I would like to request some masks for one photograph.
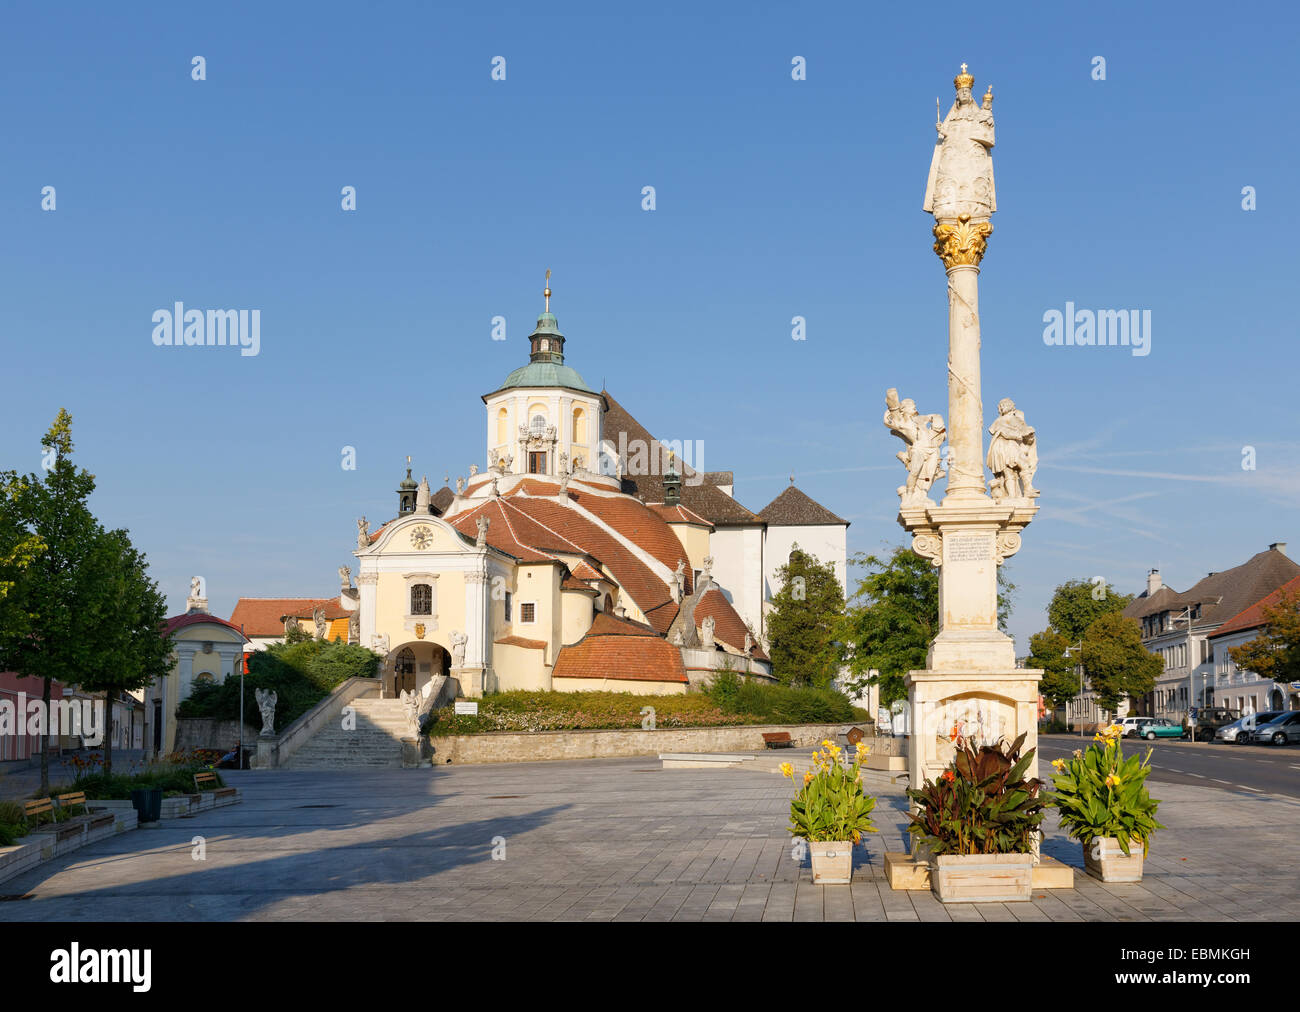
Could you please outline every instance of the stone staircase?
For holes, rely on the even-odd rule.
[[[341,719],[319,731],[290,757],[284,769],[316,769],[401,768],[401,739],[409,734],[406,707],[400,699],[381,699],[376,696],[358,697],[350,704],[355,710],[355,730],[343,730]]]

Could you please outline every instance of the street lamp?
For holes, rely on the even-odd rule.
[[[244,677],[248,671],[248,656],[252,651],[252,647],[246,637],[242,648],[240,662],[240,712],[238,748],[235,767],[238,771],[244,769],[244,741],[243,737],[244,723]],[[240,625],[241,636],[244,636],[244,626]]]
[[[1079,653],[1079,698],[1081,707],[1084,685],[1083,640],[1081,639],[1078,644],[1066,648],[1067,655],[1077,650]],[[1081,739],[1085,737],[1081,715],[1077,713]]]

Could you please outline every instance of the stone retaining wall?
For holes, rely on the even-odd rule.
[[[434,764],[513,762],[657,755],[662,752],[730,752],[759,750],[764,748],[762,733],[789,732],[796,747],[811,747],[828,738],[833,740],[852,724],[811,724],[807,725],[768,725],[646,730],[634,729],[584,731],[555,731],[530,733],[498,732],[432,738]]]
[[[187,751],[193,749],[220,749],[223,753],[235,747],[240,738],[238,720],[219,720],[208,718],[177,718],[176,751]],[[246,748],[252,748],[259,735],[259,731],[245,723],[243,739]]]

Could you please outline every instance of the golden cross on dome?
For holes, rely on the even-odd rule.
[[[549,299],[551,295],[551,291],[549,287],[549,280],[551,276],[551,269],[546,269],[546,286],[544,290],[545,304],[545,311],[549,313]]]

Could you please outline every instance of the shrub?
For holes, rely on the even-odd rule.
[[[267,650],[255,652],[249,656],[249,674],[244,677],[244,716],[246,721],[258,721],[255,693],[258,688],[274,690],[278,695],[274,723],[276,731],[282,730],[350,677],[375,677],[381,656],[360,645],[313,640],[272,644]],[[232,676],[221,683],[203,682],[196,684],[190,697],[182,702],[177,711],[179,716],[238,721],[240,714],[240,679]]]
[[[1114,723],[1094,736],[1094,743],[1085,752],[1077,750],[1072,758],[1053,760],[1055,790],[1049,801],[1060,811],[1060,821],[1069,836],[1088,846],[1095,837],[1115,837],[1125,855],[1129,854],[1131,841],[1141,842],[1145,857],[1153,833],[1163,826],[1154,819],[1159,802],[1151,799],[1144,782],[1149,773],[1150,749],[1145,759],[1122,755],[1122,726]]]
[[[791,835],[812,842],[851,841],[855,844],[859,842],[863,833],[876,831],[869,817],[876,800],[864,792],[861,785],[860,761],[864,753],[860,749],[852,765],[848,765],[842,749],[825,739],[821,744],[825,750],[812,753],[813,769],[804,774],[803,783],[791,804],[791,824],[788,828]],[[782,775],[793,780],[794,775],[792,763],[781,764]]]
[[[935,855],[1007,854],[1030,853],[1045,812],[1045,802],[1038,796],[1043,781],[1023,778],[1036,750],[1019,755],[1026,737],[1024,733],[1011,744],[975,746],[961,739],[953,762],[936,781],[927,780],[921,788],[906,790],[917,809],[910,817],[909,832],[923,838]]]

